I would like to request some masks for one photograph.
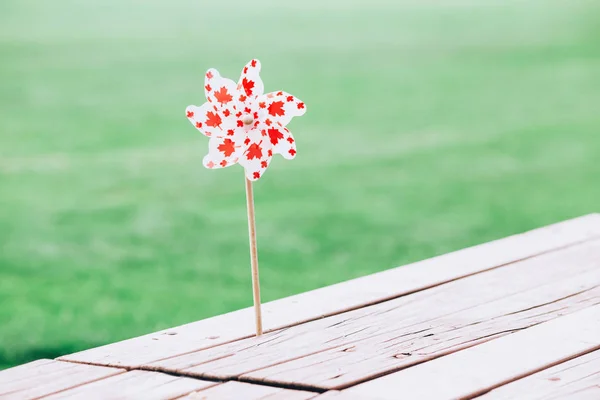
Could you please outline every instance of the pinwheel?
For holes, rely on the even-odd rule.
[[[205,76],[205,93],[207,102],[200,106],[189,106],[186,110],[186,114],[191,123],[202,133],[210,138],[208,154],[203,158],[203,165],[210,169],[228,167],[238,163],[244,168],[247,179],[254,181],[260,178],[266,170],[274,154],[280,154],[287,159],[293,159],[297,153],[294,137],[286,127],[293,117],[303,115],[306,110],[305,104],[291,94],[281,91],[264,94],[264,85],[259,75],[261,67],[259,60],[252,60],[243,69],[237,85],[231,80],[220,76],[218,70],[210,69]]]
[[[223,168],[238,164],[244,168],[245,172],[252,275],[256,328],[257,335],[262,334],[262,323],[260,301],[260,292],[252,181],[256,181],[263,176],[274,154],[279,154],[288,160],[296,157],[296,144],[293,135],[286,127],[293,117],[303,115],[307,109],[303,102],[291,94],[281,91],[264,94],[264,85],[260,77],[261,63],[254,58],[243,69],[238,83],[223,77],[214,69],[209,69],[205,75],[205,89],[206,102],[200,106],[191,105],[186,108],[186,116],[196,129],[209,138],[208,153],[203,160],[203,165],[210,169]]]

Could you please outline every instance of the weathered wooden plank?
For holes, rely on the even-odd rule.
[[[585,281],[597,277],[596,272],[563,282],[564,288],[557,285],[550,285],[446,316],[424,324],[352,342],[344,346],[245,374],[243,378],[257,380],[268,383],[298,383],[308,386],[322,388],[342,388],[403,368],[411,366],[482,343],[579,310],[591,305],[600,304],[600,287],[598,283],[590,284]]]
[[[531,400],[552,399],[557,398],[574,399],[580,396],[595,395],[594,399],[600,399],[600,349],[560,364],[493,390],[477,398],[479,400],[512,400],[518,398],[525,398]]]
[[[426,399],[469,399],[495,388],[579,356],[600,349],[600,304],[580,311],[471,348],[349,388],[342,392],[351,395],[361,395],[379,399],[396,399],[402,394],[410,394],[411,398]]]
[[[230,399],[259,400],[307,400],[316,397],[317,393],[279,388],[232,381],[214,387],[207,390],[204,390],[182,397],[182,399],[191,400],[225,400]]]
[[[263,315],[266,332],[281,328],[363,307],[441,284],[506,264],[531,257],[600,236],[600,214],[586,216],[524,233],[394,269],[268,303],[263,306]],[[253,332],[253,312],[252,307],[144,336],[66,356],[60,359],[114,366],[125,366],[134,368],[150,362],[211,347],[252,336]]]
[[[50,360],[39,360],[0,372],[0,399],[5,400],[33,399],[44,396],[118,374],[123,374],[125,370],[114,368],[86,365]]]
[[[132,400],[167,400],[186,395],[193,392],[219,385],[219,383],[169,375],[155,372],[134,370],[80,386],[45,397],[44,400],[64,400],[68,399],[107,400],[127,399]]]
[[[20,379],[26,378],[36,373],[36,371],[41,369],[45,364],[55,363],[55,361],[50,359],[41,359],[4,370],[0,371],[0,388],[3,384]],[[57,365],[63,365],[62,363]]]
[[[151,363],[145,367],[195,376],[228,379],[240,377],[278,384],[303,385],[325,389],[342,387],[381,373],[438,356],[492,337],[551,319],[562,313],[571,312],[599,301],[600,274],[595,273],[600,265],[600,240],[598,240],[513,264],[394,300],[271,333],[259,338],[251,338],[209,349]]]

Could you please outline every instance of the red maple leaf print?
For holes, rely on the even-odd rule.
[[[244,112],[248,114],[251,113],[251,109],[247,107],[245,107],[244,110]]]
[[[248,80],[244,77],[242,81],[242,85],[247,96],[251,96],[253,92],[252,93],[252,88],[253,90],[255,84],[254,81]]]
[[[294,140],[291,136],[287,138],[287,140],[290,144],[294,142]]]
[[[247,153],[246,155],[248,160],[251,160],[255,158],[259,158],[258,159],[262,158],[262,147],[260,147],[260,143],[252,143],[248,148]]]
[[[206,74],[206,76],[209,80],[212,79],[213,75],[211,71],[208,71]]]
[[[187,111],[186,114],[187,118],[192,118],[194,116],[194,112],[192,111]]]
[[[225,157],[228,157],[235,152],[235,142],[228,138],[227,138],[225,139],[224,139],[223,143],[217,147],[219,151],[223,153]]]
[[[261,161],[261,168],[263,168],[263,169],[267,168],[268,165],[266,161]]]
[[[222,122],[221,117],[217,114],[210,111],[206,114],[207,119],[205,123],[209,126],[214,127],[218,127],[220,126]]]
[[[195,126],[197,127],[195,128],[200,128],[202,127],[202,123],[200,122],[196,122]]]
[[[278,145],[276,144],[280,141],[278,140],[283,138],[283,134],[277,129],[271,128],[268,131],[268,136],[269,134],[270,142],[274,145]]]
[[[290,95],[291,96],[287,96],[286,99],[287,102],[292,102],[294,99],[294,97]]]
[[[260,177],[260,173],[258,172],[254,172],[253,174],[253,178],[255,179],[259,179]]]
[[[228,137],[229,136],[233,136],[234,135],[234,131],[233,129],[229,129],[227,132]]]
[[[246,96],[242,95],[240,95],[239,100],[241,102],[245,102],[247,98]]]
[[[271,120],[267,118],[265,121],[265,123],[267,126],[271,126],[272,122]]]
[[[248,71],[248,67],[246,65],[243,70],[243,72],[245,75]]]
[[[236,117],[238,118],[242,116],[242,112],[238,112],[237,114],[236,112]]]
[[[237,120],[237,127],[242,127],[244,126],[243,121],[239,120]]]
[[[264,109],[265,107],[266,109],[266,103],[264,102],[259,102],[259,107]]]
[[[226,167],[227,166],[227,162],[226,160],[222,160],[220,164],[222,167]]]
[[[229,109],[225,109],[223,112],[223,113],[225,117],[229,117],[230,113]]]
[[[267,155],[269,156],[267,157],[272,157],[273,153],[272,154],[272,150],[268,150]]]
[[[284,103],[281,101],[275,101],[269,105],[268,110],[269,114],[273,116],[282,116],[286,113],[285,112],[283,108]]]
[[[267,136],[267,134],[265,130],[261,130],[261,135],[263,136]]]
[[[227,103],[231,101],[232,97],[228,92],[226,87],[221,87],[219,90],[214,92],[214,95],[217,101],[222,105]]]
[[[279,96],[282,96],[284,94],[282,93],[284,92],[281,91],[277,92],[278,97]]]
[[[244,144],[247,145],[250,143],[250,139],[248,138],[247,137],[244,141]]]
[[[211,84],[207,84],[205,87],[206,91],[210,92],[212,89],[210,85]]]
[[[256,67],[257,63],[257,60],[253,59],[251,62],[251,66],[254,67]]]
[[[305,107],[304,103],[303,102],[299,102],[297,105],[297,108],[300,109],[304,109]]]
[[[215,164],[211,161],[210,160],[207,164],[208,169],[209,168],[213,168]]]
[[[291,155],[294,156],[296,154],[296,150],[292,149],[291,149],[287,152]]]

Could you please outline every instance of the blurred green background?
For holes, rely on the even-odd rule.
[[[308,113],[290,124],[298,143],[298,157],[292,162],[277,157],[255,190],[263,300],[268,301],[600,210],[600,3],[592,1],[478,1],[458,0],[282,1],[268,0],[207,2],[203,0],[83,1],[1,0],[0,5],[0,368],[43,357],[52,357],[208,317],[252,304],[242,168],[209,171],[200,166],[208,143],[184,118],[185,106],[203,103],[203,72],[211,66],[236,80],[243,65],[253,57],[261,59],[266,90],[286,89],[307,103]]]

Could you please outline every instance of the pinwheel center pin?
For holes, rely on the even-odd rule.
[[[292,134],[286,127],[293,117],[303,115],[306,110],[305,104],[294,96],[282,91],[264,94],[264,85],[260,76],[261,63],[254,59],[245,66],[237,84],[229,79],[221,77],[217,70],[211,68],[205,75],[205,94],[207,101],[201,106],[187,106],[186,115],[195,128],[209,138],[209,150],[203,161],[204,166],[211,169],[225,168],[239,163],[245,170],[245,183],[247,205],[253,294],[256,330],[257,335],[263,334],[262,324],[254,207],[252,182],[262,178],[274,154],[279,154],[288,160],[296,157],[296,144]]]

